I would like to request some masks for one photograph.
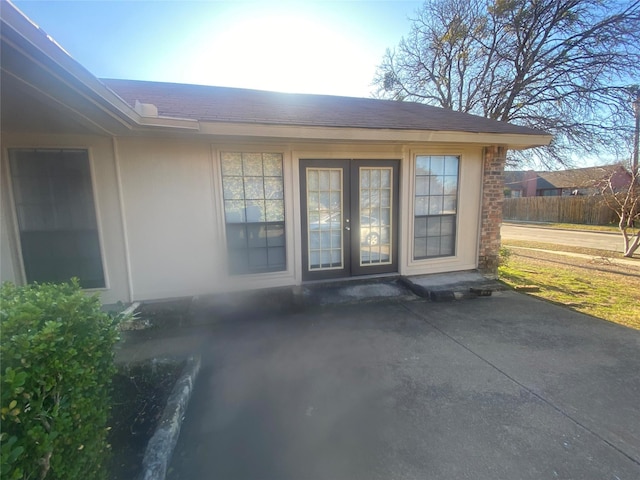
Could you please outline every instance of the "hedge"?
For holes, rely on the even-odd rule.
[[[118,338],[117,319],[102,312],[98,296],[88,297],[80,288],[76,279],[66,284],[35,284],[19,287],[7,282],[0,287],[0,325],[2,337],[0,348],[0,376],[2,432],[0,436],[0,476],[1,480],[35,479],[60,480],[103,479],[107,477],[106,464],[108,458],[107,423],[110,405],[109,390],[114,371],[113,347]]]

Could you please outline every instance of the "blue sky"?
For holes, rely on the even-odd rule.
[[[362,0],[323,1],[293,0],[232,1],[122,0],[97,1],[91,0],[63,1],[12,0],[14,4],[53,38],[73,57],[93,74],[102,78],[120,78],[253,88],[280,91],[368,97],[372,90],[372,79],[386,49],[395,47],[410,30],[410,19],[421,5],[422,1]]]

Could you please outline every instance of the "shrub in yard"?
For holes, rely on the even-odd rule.
[[[99,298],[86,296],[75,280],[67,284],[36,284],[20,287],[5,282],[0,289],[0,324],[2,339],[0,346],[0,375],[2,432],[0,436],[0,474],[2,480],[34,479],[69,480],[106,478],[105,466],[109,451],[106,425],[110,406],[109,393],[111,379],[114,373],[113,346],[117,339],[117,320],[101,311]]]
[[[511,251],[506,247],[505,246],[501,246],[499,252],[499,266],[506,266],[508,263],[511,255]]]

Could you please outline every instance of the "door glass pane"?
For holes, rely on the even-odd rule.
[[[359,204],[359,211],[360,215],[359,222],[360,266],[392,264],[392,219],[391,211],[392,203],[392,192],[391,188],[393,171],[391,167],[376,168],[360,167],[359,172],[360,187]]]
[[[306,172],[307,178],[307,192],[308,246],[309,270],[314,271],[343,268],[344,261],[343,248],[343,230],[342,219],[343,215],[342,168],[308,168]]]

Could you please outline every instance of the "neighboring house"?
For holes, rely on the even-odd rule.
[[[505,171],[505,190],[506,196],[511,198],[537,196],[556,196],[589,195],[599,194],[610,178],[614,190],[627,187],[631,181],[631,173],[620,164],[609,165],[550,172],[518,171]]]
[[[77,275],[85,288],[100,292],[105,303],[199,295],[234,290],[298,285],[313,280],[380,274],[416,275],[477,269],[495,273],[499,249],[505,149],[523,149],[550,143],[551,137],[544,132],[420,104],[370,99],[277,93],[239,89],[121,80],[98,80],[11,4],[2,2],[2,59],[2,212],[0,228],[0,279],[17,282],[58,281]]]

